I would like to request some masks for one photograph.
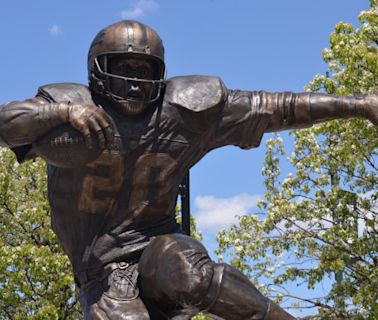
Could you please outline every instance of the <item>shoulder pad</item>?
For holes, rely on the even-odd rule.
[[[71,102],[84,102],[92,101],[91,94],[88,87],[84,85],[75,83],[58,83],[54,84],[51,84],[39,87],[37,95],[42,97],[46,99],[51,102],[60,102],[64,101]]]
[[[226,90],[223,82],[219,77],[197,76],[182,76],[169,79],[166,86],[165,99],[169,104],[176,105],[195,112],[200,112],[208,110],[223,104],[226,98]]]

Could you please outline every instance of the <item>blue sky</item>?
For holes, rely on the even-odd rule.
[[[219,75],[228,87],[252,90],[283,91],[303,92],[303,87],[318,73],[324,73],[327,67],[322,61],[321,50],[328,46],[328,39],[336,23],[344,20],[358,25],[357,16],[361,10],[368,10],[369,0],[286,0],[193,0],[189,1],[157,0],[67,0],[63,1],[51,0],[2,0],[0,6],[0,24],[2,47],[0,51],[1,77],[0,103],[12,100],[21,100],[33,96],[40,85],[55,82],[87,82],[86,59],[88,47],[96,33],[104,27],[124,18],[137,19],[153,27],[161,36],[165,45],[168,77],[187,74]],[[215,246],[213,238],[218,229],[229,225],[235,215],[254,211],[256,202],[264,193],[263,179],[261,173],[265,148],[263,142],[260,148],[245,152],[232,146],[217,150],[206,156],[191,172],[191,201],[192,209],[205,236],[205,244],[212,250]],[[283,139],[288,140],[290,150],[290,139],[285,134]]]

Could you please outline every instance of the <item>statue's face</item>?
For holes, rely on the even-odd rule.
[[[117,97],[115,105],[115,108],[122,113],[129,115],[134,115],[139,114],[145,111],[147,107],[152,95],[155,94],[152,82],[143,80],[152,80],[156,79],[156,69],[153,63],[142,59],[132,58],[125,58],[121,56],[115,56],[109,59],[108,72],[114,76],[109,78],[109,88],[112,94]],[[116,77],[120,75],[120,79]]]

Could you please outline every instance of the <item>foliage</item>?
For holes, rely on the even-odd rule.
[[[0,319],[80,319],[79,310],[72,279],[69,261],[62,252],[50,227],[49,207],[47,201],[46,164],[40,160],[35,160],[22,165],[18,165],[12,152],[1,148],[0,153],[0,290]]]
[[[266,199],[259,204],[263,214],[241,216],[239,223],[228,230],[223,230],[218,234],[219,254],[229,254],[233,264],[240,268],[260,285],[260,289],[273,296],[279,301],[291,302],[294,308],[314,308],[313,313],[318,312],[317,317],[323,319],[378,319],[378,313],[378,167],[377,163],[378,129],[366,120],[355,119],[329,122],[308,129],[294,132],[295,150],[288,158],[293,167],[294,173],[283,177],[280,171],[284,150],[282,137],[275,137],[267,142],[265,165],[263,169],[266,187]],[[378,0],[372,0],[370,10],[361,12],[359,18],[361,25],[357,30],[349,23],[339,23],[330,37],[330,48],[323,51],[324,60],[328,63],[329,70],[325,76],[317,75],[306,89],[313,91],[318,91],[339,95],[355,95],[378,92]],[[309,291],[307,296],[296,294],[298,285],[306,285]],[[311,291],[328,282],[329,288]]]

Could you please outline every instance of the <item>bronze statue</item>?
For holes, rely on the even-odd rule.
[[[65,252],[71,261],[82,307],[86,319],[187,319],[201,311],[222,319],[249,319],[282,320],[294,318],[261,294],[243,274],[229,265],[212,262],[203,246],[197,241],[180,233],[175,217],[175,207],[179,184],[187,170],[213,149],[228,145],[236,145],[243,149],[258,147],[264,133],[294,128],[308,127],[315,123],[339,118],[362,117],[378,125],[378,96],[338,97],[323,94],[229,90],[218,77],[186,76],[165,80],[164,47],[158,34],[146,25],[133,21],[121,21],[100,31],[90,47],[88,59],[89,87],[71,83],[52,84],[40,87],[36,97],[22,102],[13,102],[0,106],[0,145],[12,148],[20,162],[38,156],[33,149],[33,143],[52,129],[68,123],[84,135],[89,147],[93,144],[91,132],[107,147],[97,160],[77,168],[63,168],[49,164],[48,174],[49,197],[52,213],[52,226]]]

